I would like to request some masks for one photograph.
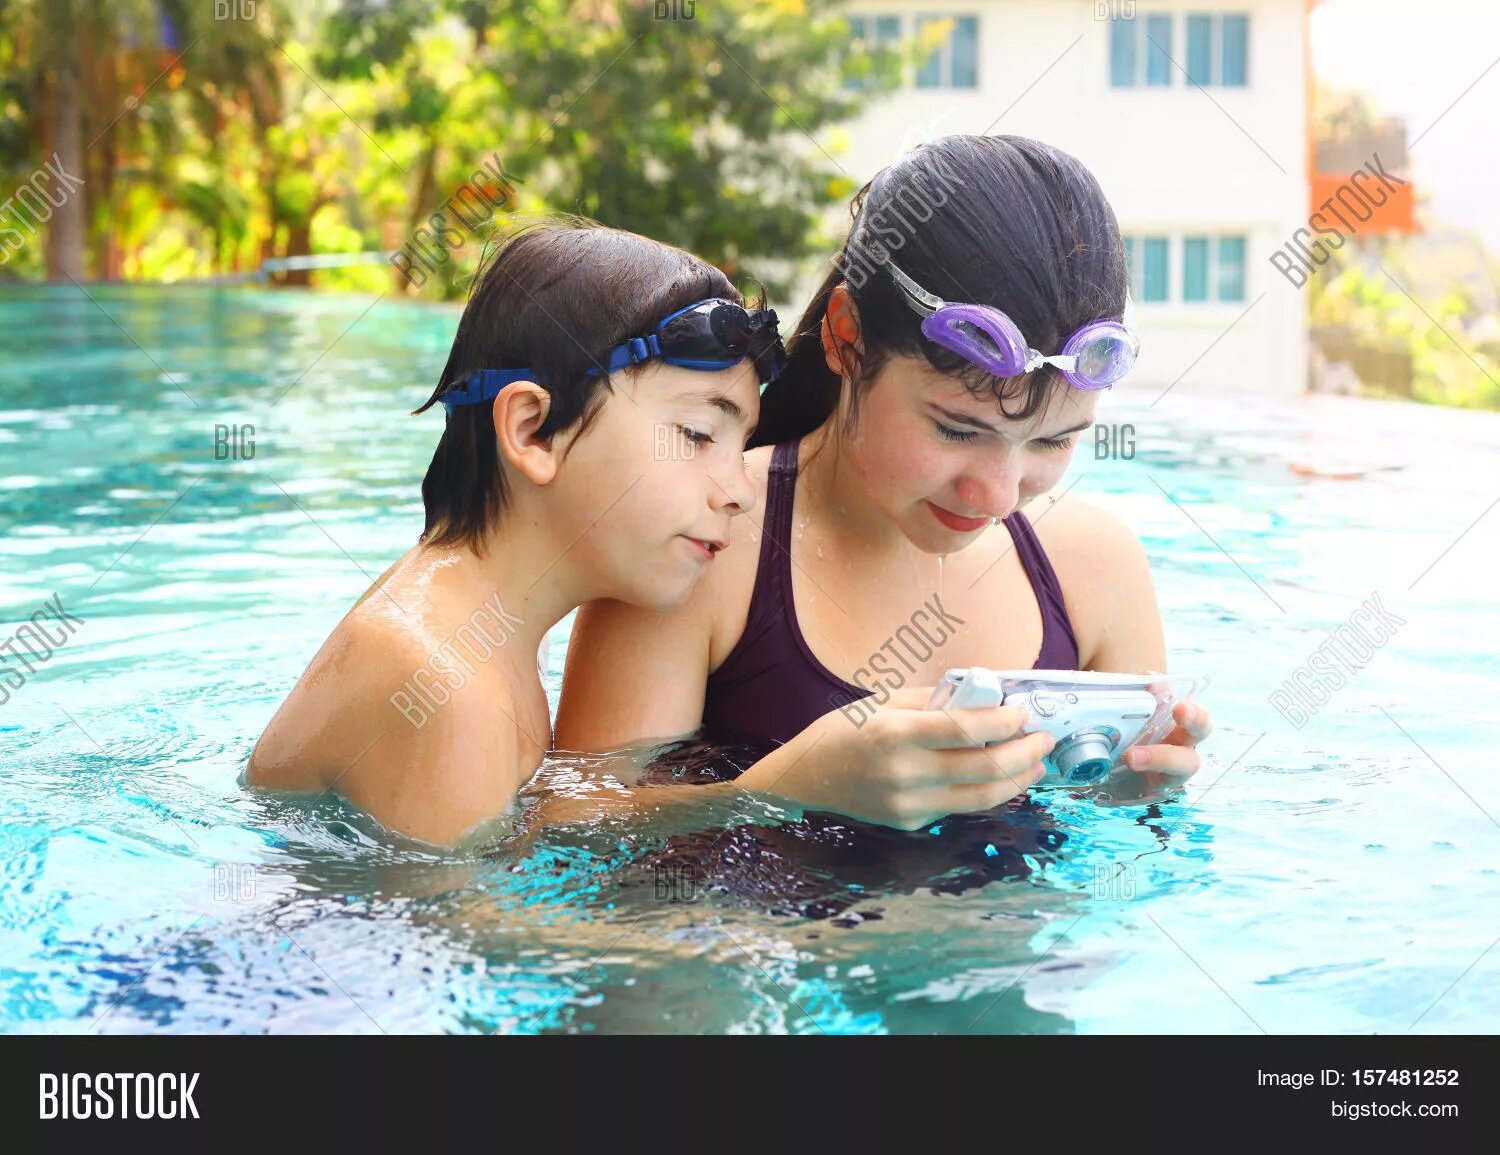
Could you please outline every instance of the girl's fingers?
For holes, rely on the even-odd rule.
[[[1194,702],[1182,702],[1173,707],[1173,716],[1178,725],[1165,741],[1175,745],[1194,744],[1204,741],[1211,733],[1213,728],[1211,716],[1206,707]],[[1180,736],[1182,740],[1173,742]]]
[[[1031,785],[1031,770],[1053,747],[1054,741],[1049,733],[1035,733],[985,749],[952,749],[937,755],[939,768],[931,778],[931,785],[957,788],[971,785],[982,787],[1004,780],[1019,789]]]
[[[1045,774],[1045,767],[1039,762],[1018,770],[1013,774],[994,783],[979,783],[955,785],[947,792],[945,803],[948,813],[967,813],[990,810],[1016,796],[1037,783]]]
[[[1191,748],[1206,739],[1212,732],[1213,726],[1207,710],[1203,707],[1194,703],[1178,703],[1173,709],[1173,719],[1179,723],[1170,733],[1161,739],[1161,744],[1166,745]]]
[[[1135,747],[1125,754],[1126,765],[1132,770],[1166,775],[1176,777],[1187,777],[1197,772],[1201,765],[1201,755],[1191,745],[1175,745],[1160,744]]]
[[[997,707],[951,710],[913,711],[909,723],[913,740],[920,745],[933,749],[958,749],[982,747],[987,743],[1005,741],[1020,734],[1030,715],[1024,707]]]

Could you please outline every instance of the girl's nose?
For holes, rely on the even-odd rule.
[[[981,475],[971,475],[961,479],[957,487],[958,496],[963,500],[968,508],[979,514],[1000,517],[1008,516],[1017,506],[1019,495],[1019,476],[1011,461],[1007,460],[988,473]]]

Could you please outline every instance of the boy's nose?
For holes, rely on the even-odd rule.
[[[725,468],[711,473],[710,506],[716,511],[726,508],[731,515],[749,512],[756,505],[756,494],[745,467],[744,457],[740,454]]]

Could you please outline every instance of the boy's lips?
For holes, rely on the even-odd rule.
[[[715,539],[701,539],[687,535],[681,535],[700,550],[705,557],[710,559],[727,545],[727,541]]]
[[[936,518],[949,529],[962,533],[972,532],[992,523],[992,517],[966,517],[952,512],[929,501],[926,503]]]

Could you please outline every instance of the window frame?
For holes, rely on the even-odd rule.
[[[1247,231],[1153,231],[1122,232],[1129,273],[1129,288],[1132,299],[1136,304],[1199,307],[1244,304],[1249,294],[1251,233]],[[1165,241],[1165,296],[1147,296],[1145,244],[1149,241]],[[1189,259],[1190,246],[1200,241],[1203,247],[1201,278],[1190,278]],[[1239,250],[1237,261],[1226,261],[1226,246],[1231,250],[1237,245]],[[1189,296],[1190,287],[1200,282],[1204,296]],[[1226,286],[1236,289],[1238,295],[1226,295]]]
[[[1184,28],[1184,74],[1188,84],[1204,88],[1233,89],[1248,89],[1250,85],[1251,11],[1183,12]],[[1242,68],[1242,79],[1232,83],[1225,80],[1226,66],[1226,49],[1225,26],[1229,19],[1240,21],[1243,26],[1243,59],[1239,62]],[[1193,79],[1191,58],[1188,48],[1194,19],[1207,21],[1208,27],[1207,63],[1208,75],[1206,79],[1198,80]]]
[[[904,35],[915,38],[926,25],[949,20],[954,21],[954,27],[930,58],[914,68],[911,75],[910,88],[916,91],[941,91],[978,92],[981,87],[982,63],[981,41],[982,25],[980,11],[961,11],[942,13],[901,13],[903,31],[907,27],[906,20],[910,16],[910,31]],[[954,45],[959,32],[960,22],[966,20],[971,21],[973,26],[973,83],[958,85],[954,79]],[[936,75],[935,83],[923,83],[922,78],[929,67],[935,67]]]
[[[1137,11],[1130,17],[1112,17],[1108,56],[1108,84],[1111,89],[1146,89],[1179,87],[1178,72],[1183,87],[1250,89],[1252,12],[1249,8],[1235,11]],[[1244,30],[1240,42],[1242,56],[1238,63],[1239,80],[1226,82],[1226,22],[1233,20]],[[1195,21],[1207,21],[1207,78],[1195,79],[1190,49]],[[1167,37],[1158,53],[1151,34],[1151,22],[1167,21]],[[1165,77],[1151,78],[1161,59],[1166,59]],[[1180,43],[1181,65],[1175,63],[1174,47]],[[1128,79],[1122,75],[1125,69],[1129,71]]]
[[[850,12],[843,15],[851,30],[850,44],[858,40],[864,44],[866,52],[874,52],[889,45],[900,42],[905,36],[905,18],[903,13],[888,13]],[[853,77],[845,76],[841,83],[842,90],[848,92],[869,91],[873,86],[873,76]],[[895,31],[892,36],[887,37],[882,34],[881,25],[886,24],[888,28],[893,22]],[[863,30],[856,32],[856,24]]]

